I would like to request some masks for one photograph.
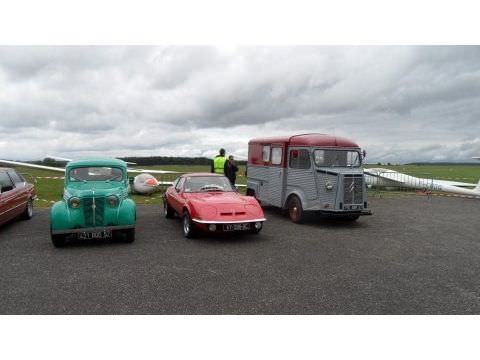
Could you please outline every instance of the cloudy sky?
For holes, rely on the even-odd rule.
[[[480,47],[447,46],[443,47],[316,47],[0,47],[0,157],[27,160],[53,155],[74,158],[101,155],[121,156],[138,155],[213,156],[219,147],[225,147],[228,152],[246,155],[248,140],[254,137],[311,132],[328,133],[352,138],[367,150],[369,162],[441,161],[446,160],[464,161],[480,154]]]

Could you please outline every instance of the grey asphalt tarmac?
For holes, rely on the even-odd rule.
[[[480,313],[480,201],[468,199],[412,196],[398,199],[371,199],[374,216],[364,217],[353,223],[313,218],[305,225],[293,224],[274,209],[265,210],[268,221],[260,235],[241,235],[234,238],[218,237],[202,237],[188,241],[182,237],[180,220],[165,220],[159,207],[143,206],[138,207],[137,240],[132,244],[112,241],[76,242],[58,250],[50,243],[48,226],[48,210],[38,209],[31,221],[16,221],[0,228],[0,314],[476,314]]]

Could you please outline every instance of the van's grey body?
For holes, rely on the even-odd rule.
[[[254,160],[250,162],[251,156],[247,165],[247,188],[249,193],[254,195],[261,203],[275,206],[284,209],[288,209],[289,199],[294,195],[299,198],[304,211],[317,211],[337,215],[367,215],[372,214],[368,208],[367,191],[362,167],[316,167],[313,157],[313,151],[317,149],[358,151],[360,155],[360,148],[341,147],[301,146],[290,146],[287,142],[284,146],[284,160],[282,166],[273,166],[269,164],[263,165]],[[291,150],[302,150],[307,150],[310,157],[310,167],[305,169],[293,168],[290,165]]]

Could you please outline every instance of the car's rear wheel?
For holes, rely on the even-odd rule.
[[[33,216],[33,199],[29,199],[28,201],[25,209],[21,216],[22,219],[26,220],[30,220]]]
[[[185,211],[183,217],[182,222],[183,224],[182,228],[183,230],[183,234],[185,238],[192,238],[195,234],[195,232],[194,225],[188,212],[189,211]]]
[[[62,247],[65,245],[66,235],[62,234],[51,234],[51,239],[54,246],[58,248],[58,247]]]
[[[131,243],[135,241],[135,228],[131,228],[131,229],[124,230],[125,240],[127,243]]]
[[[304,219],[305,215],[303,209],[301,201],[296,195],[293,195],[289,198],[288,203],[288,210],[289,216],[292,221],[296,223],[302,223]]]
[[[166,201],[166,197],[163,201],[164,209],[164,214],[165,218],[173,218],[174,216],[174,212],[173,208],[169,205],[167,199]]]

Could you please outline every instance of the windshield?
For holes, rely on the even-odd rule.
[[[361,164],[361,160],[359,151],[341,150],[322,150],[318,149],[314,151],[314,159],[316,167],[359,167]]]
[[[69,181],[73,182],[78,181],[123,181],[123,172],[120,168],[110,167],[79,167],[71,170],[69,174]]]
[[[199,192],[218,191],[223,192],[234,191],[229,180],[225,177],[221,176],[195,176],[186,178],[184,189],[185,192]]]

